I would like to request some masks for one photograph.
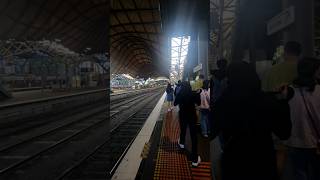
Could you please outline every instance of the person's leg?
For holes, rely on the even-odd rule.
[[[206,133],[206,134],[210,134],[210,131],[209,126],[210,128],[209,119],[209,110],[205,110],[204,116],[205,118],[206,130],[207,128]]]
[[[320,155],[317,155],[316,153],[316,149],[312,149],[311,151],[310,149],[310,154],[308,162],[309,162],[309,168],[308,166],[309,174],[309,179],[312,180],[320,180]]]
[[[207,135],[207,124],[206,120],[207,122],[206,117],[206,113],[205,111],[201,109],[200,112],[200,123],[201,127],[202,135]]]
[[[172,103],[172,101],[170,99],[168,102],[168,111],[171,111]]]
[[[197,162],[198,158],[197,145],[197,138],[196,125],[195,120],[191,119],[188,122],[190,133],[192,144],[191,160],[194,162]]]
[[[187,125],[187,123],[185,119],[182,118],[184,117],[180,115],[180,135],[179,144],[180,144],[184,145],[185,144],[185,140]]]
[[[298,148],[294,148],[290,147],[288,150],[288,160],[289,164],[287,165],[291,168],[287,169],[290,170],[286,173],[288,173],[287,179],[294,180],[308,180],[307,173],[308,166],[307,164],[308,158],[307,160],[306,152],[304,149]]]
[[[211,134],[212,132],[212,112],[210,111],[208,111],[208,133]]]

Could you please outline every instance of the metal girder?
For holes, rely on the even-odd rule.
[[[160,54],[160,52],[152,46],[151,46],[147,44],[145,44],[147,43],[141,40],[137,39],[136,38],[136,42],[134,42],[128,39],[123,39],[125,40],[120,43],[125,44],[131,44],[133,45],[138,44],[143,46],[141,47],[143,47],[150,52],[153,52],[155,54]],[[117,51],[122,54],[121,52],[125,49],[125,47],[123,44],[121,47],[119,43],[117,47],[120,46],[120,50]],[[123,59],[122,58],[121,56],[119,60]],[[125,54],[124,52],[123,57]],[[130,51],[125,51],[128,52]]]
[[[136,53],[133,51],[137,50],[141,50],[148,51],[144,48],[146,47],[140,46],[142,47],[137,47],[133,48],[129,51],[127,51],[124,53],[122,55],[117,62],[118,66],[114,68],[117,69],[117,68],[120,69],[125,63],[127,58],[133,53]],[[149,57],[150,55],[146,53],[138,53],[140,54],[144,54],[144,55]],[[121,67],[118,67],[119,66]]]
[[[157,8],[138,8],[136,9],[115,9],[111,10],[111,13],[116,13],[131,12],[136,12],[140,11],[138,12],[147,11],[159,11],[159,9]]]
[[[139,21],[142,22],[143,22],[140,12],[137,12]],[[134,6],[134,8],[138,8],[135,0],[130,0],[133,2]],[[146,33],[147,31],[145,25],[143,25],[143,29]],[[149,33],[148,36],[150,39]],[[150,4],[149,3],[149,5],[150,5]]]
[[[148,56],[144,53],[130,53],[129,55],[131,56],[127,56],[125,57],[129,59],[125,61],[127,63],[122,62],[120,65],[119,62],[117,66],[114,70],[116,71],[114,72],[118,72],[120,71],[125,67],[129,67],[127,66],[131,64],[130,61],[136,57],[142,55],[146,56],[146,58],[150,58],[150,59],[152,58]]]
[[[38,10],[30,21],[32,23],[24,23],[19,19],[22,19],[23,13],[18,16],[18,19],[14,19],[11,17],[13,21],[17,22],[20,24],[25,26],[24,30],[18,36],[18,38],[23,36],[24,34],[28,34],[32,37],[38,37],[40,38],[42,34],[44,34],[49,28],[51,32],[57,32],[56,34],[63,36],[62,38],[70,44],[75,44],[75,42],[81,41],[86,38],[90,40],[92,39],[88,36],[83,37],[83,34],[69,35],[70,28],[76,29],[80,31],[86,32],[95,36],[91,36],[94,38],[97,36],[96,33],[91,33],[98,29],[88,23],[89,29],[83,29],[79,23],[75,24],[73,22],[81,18],[85,20],[81,22],[81,24],[89,22],[93,22],[90,24],[95,24],[97,21],[91,21],[97,17],[101,17],[98,15],[94,17],[89,17],[84,15],[88,12],[95,10],[100,7],[108,6],[108,2],[102,2],[89,7],[83,11],[77,10],[78,6],[81,6],[81,0],[80,3],[75,3],[68,1],[62,1],[62,0],[57,3],[55,7],[49,9],[48,10],[46,6],[48,1],[41,1],[41,3],[35,2],[30,3],[26,3],[25,12],[29,7],[33,6],[38,7]],[[68,4],[67,8],[71,9],[61,16],[55,16],[56,11],[63,3]],[[36,22],[38,22],[40,15],[45,11],[50,12],[46,15],[47,19],[40,24]],[[49,18],[54,16],[57,20],[53,26],[46,26],[46,22],[47,24]],[[66,19],[70,12],[76,12],[77,14],[75,17],[67,22]],[[15,27],[13,26],[8,29],[7,33],[1,34],[4,36],[12,30]],[[67,26],[58,26],[61,22],[69,25]],[[35,29],[33,33],[29,33],[31,29]],[[47,28],[41,28],[45,26]],[[37,23],[37,28],[35,25]]]
[[[123,43],[128,41],[137,42],[142,42],[146,45],[148,46],[152,46],[157,44],[157,42],[153,41],[149,41],[142,39],[134,37],[128,37],[124,38],[120,38],[116,41],[111,43],[111,48],[118,49],[119,49],[119,46],[123,45]],[[116,42],[118,44],[114,46],[113,46]]]
[[[112,32],[109,36],[110,38],[112,54],[114,53],[121,56],[112,58],[118,63],[114,68],[115,73],[121,71],[126,67],[131,68],[141,61],[136,54],[136,51],[142,50],[139,56],[144,55],[146,60],[147,58],[149,62],[153,61],[151,56],[157,56],[161,55],[159,48],[160,48],[161,42],[158,42],[161,35],[161,33],[157,30],[162,21],[156,20],[154,14],[158,11],[159,13],[159,8],[154,8],[154,6],[150,0],[144,0],[145,5],[143,9],[139,7],[136,0],[130,0],[131,6],[133,7],[125,9],[124,5],[124,1],[118,0],[117,5],[118,9],[111,10],[112,16],[114,17],[111,28],[112,28]],[[153,21],[145,21],[142,15],[143,12],[150,12],[149,18],[153,19]],[[122,22],[118,17],[121,13],[123,18],[126,18],[126,22]],[[130,18],[135,14],[136,20]]]
[[[154,15],[154,11],[150,12],[152,13],[152,19],[155,19]],[[157,32],[157,28],[155,24],[154,27],[154,32]],[[151,0],[148,0],[148,3],[151,8],[152,4],[151,6]],[[157,36],[157,40],[159,41],[159,36]],[[161,25],[161,20],[159,24]],[[158,10],[159,10],[159,9],[158,8]]]
[[[125,48],[123,45],[120,50],[116,52],[119,54],[121,54],[121,56],[119,58],[118,62],[121,63],[122,63],[122,62],[124,58],[124,57],[128,56],[128,53],[132,53],[130,52],[135,50],[134,48],[135,46],[139,46],[139,48],[145,49],[147,53],[148,47],[145,47],[143,43],[137,43],[129,42],[127,43],[131,43],[131,47],[128,51],[127,49],[123,54],[122,50],[126,49]]]
[[[162,45],[162,43],[160,42],[155,41],[150,39],[148,39],[138,36],[128,35],[130,36],[123,36],[119,38],[112,41],[111,39],[111,45],[118,42],[119,41],[123,40],[124,39],[128,39],[126,38],[130,39],[141,40],[152,43],[153,44],[157,44]],[[110,38],[112,39],[115,37]]]
[[[120,54],[124,48],[128,48],[124,46],[124,44],[129,45],[127,44],[135,45],[133,44],[138,44],[143,46],[149,50],[151,51],[150,47],[151,48],[155,48],[149,45],[145,42],[140,40],[138,40],[134,42],[128,39],[126,39],[122,41],[121,44],[118,44],[117,48],[120,47],[120,48],[121,49],[117,50]],[[154,50],[154,52],[159,53],[159,51]],[[122,43],[122,47],[121,45]],[[116,48],[115,49],[116,51]]]
[[[135,54],[134,56],[131,56],[129,60],[128,60],[126,65],[122,65],[118,71],[120,72],[124,69],[123,68],[127,67],[129,68],[133,66],[136,66],[138,64],[143,64],[139,62],[136,58],[139,54]],[[149,57],[145,57],[144,59],[148,59],[151,63],[152,59]],[[136,59],[136,61],[133,60]]]
[[[144,25],[142,26],[147,25],[154,25],[162,23],[158,21],[153,21],[151,22],[138,22],[124,23],[113,25],[109,26],[112,28],[123,26],[134,25],[132,26],[137,25]]]
[[[133,32],[127,31],[129,32],[118,32],[110,35],[111,37],[116,36],[118,36],[126,34],[145,34],[159,36],[160,34],[161,33],[147,32]]]

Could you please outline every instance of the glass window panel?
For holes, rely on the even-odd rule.
[[[180,79],[182,79],[182,77],[184,66],[188,52],[188,46],[190,42],[190,36],[184,36],[182,37],[173,37],[171,40],[171,70],[170,77],[172,81],[176,81]]]

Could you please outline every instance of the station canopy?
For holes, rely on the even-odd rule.
[[[111,53],[111,73],[128,73],[134,76],[149,77],[160,72],[163,67],[159,61],[161,61],[162,23],[160,13],[161,9],[159,0],[117,0],[112,2],[111,19],[110,17],[111,30],[110,35],[111,41],[111,45],[110,49]]]
[[[94,56],[93,59],[100,59],[103,54],[105,60],[108,56],[109,26],[110,0],[92,0],[88,1],[68,0],[26,0],[12,1],[7,0],[5,1],[0,1],[0,20],[1,24],[0,33],[0,55],[4,58],[12,56],[30,57],[31,56],[66,57],[65,60],[76,59],[83,55],[100,55],[100,57]]]

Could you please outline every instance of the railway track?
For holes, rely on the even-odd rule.
[[[72,167],[66,170],[58,179],[100,179],[111,178],[115,170],[118,165],[133,141],[156,104],[160,96],[157,93],[156,95],[149,97],[146,101],[143,108],[133,114],[111,132],[110,139],[106,141],[95,149],[91,154],[89,154],[76,164]]]
[[[95,107],[100,106],[106,105],[106,98],[102,98],[97,101],[92,102],[76,106],[72,105],[71,104],[71,108],[67,108],[62,112],[51,112],[40,114],[38,114],[28,118],[24,118],[15,120],[17,122],[11,123],[7,126],[0,127],[0,138],[8,136],[11,134],[17,134],[25,131],[29,131],[34,128],[39,127],[60,119],[65,119],[68,117],[72,117],[77,114],[81,114],[81,112],[87,111],[91,109],[95,109]],[[114,94],[110,96],[110,104],[115,104],[129,98],[129,99],[140,94],[145,91],[134,91],[132,92],[126,93]],[[29,106],[29,111],[34,111],[35,109],[39,109],[39,107],[33,107],[33,102],[29,103],[24,103],[21,105],[18,104],[18,106]],[[36,101],[35,104],[39,104],[42,101],[48,101],[46,100],[41,100],[40,102]],[[5,122],[6,117],[2,117],[4,118],[1,123]],[[51,100],[55,101],[55,98],[51,98]],[[56,98],[60,100],[60,97]],[[109,107],[107,105],[106,109]],[[69,96],[72,98],[73,96]],[[8,107],[5,108],[8,109]]]
[[[75,166],[76,162],[92,153],[93,150],[97,148],[97,145],[109,138],[109,122],[107,121],[108,113],[106,113],[106,107],[100,107],[84,113],[85,115],[76,119],[72,118],[54,123],[49,126],[40,128],[37,132],[31,136],[21,136],[19,141],[12,141],[5,146],[1,146],[0,153],[0,179],[52,179],[61,176],[61,172],[65,172],[64,170]],[[148,93],[129,98],[110,105],[111,115],[111,119],[118,119],[124,116],[128,117],[128,113],[134,113],[127,107],[134,107],[138,104],[142,104],[148,96],[155,93]],[[53,158],[53,163],[48,159]],[[54,167],[58,164],[62,167]],[[47,168],[52,168],[52,170],[48,170]]]
[[[96,113],[102,112],[106,112],[109,106],[104,102],[97,102],[99,103],[87,105],[76,109],[71,112],[64,113],[56,115],[57,116],[50,117],[45,120],[39,120],[42,122],[36,122],[32,121],[29,125],[21,124],[23,125],[17,124],[15,129],[11,129],[10,131],[6,133],[6,137],[3,133],[2,136],[0,146],[0,152],[9,147],[18,144],[22,143],[24,141],[29,140],[40,135],[54,130],[58,128],[80,120],[87,118]],[[123,98],[115,99],[111,104],[110,110],[116,109],[125,104],[131,101],[140,97],[139,95],[130,97],[126,100]]]

